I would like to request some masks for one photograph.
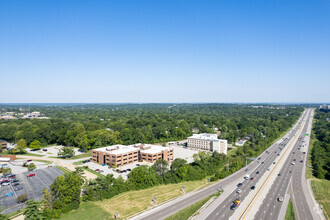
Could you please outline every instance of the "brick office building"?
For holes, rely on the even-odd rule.
[[[164,147],[155,145],[134,144],[136,145],[131,145],[127,146],[123,145],[115,145],[107,147],[100,148],[92,150],[92,161],[97,163],[102,164],[114,165],[118,167],[137,162],[142,160],[153,163],[159,159],[163,159],[169,162],[174,159],[174,149],[172,148]]]
[[[118,145],[112,145],[114,146],[110,146],[96,149],[92,150],[92,161],[101,164],[116,165],[117,167],[125,165],[132,163],[137,162],[139,157],[139,153],[140,149],[132,146]]]
[[[144,144],[146,145],[141,145],[139,146],[140,150],[140,159],[148,162],[153,163],[160,159],[161,159],[165,160],[169,162],[173,160],[174,158],[174,149],[172,148],[164,147],[157,145],[152,145]]]

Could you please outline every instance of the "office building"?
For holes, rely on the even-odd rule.
[[[200,134],[192,134],[194,135],[190,137],[189,136],[187,141],[188,147],[189,147],[201,149],[213,152],[214,151],[216,151],[223,154],[227,154],[227,140],[219,139],[217,134],[213,134],[204,133]]]

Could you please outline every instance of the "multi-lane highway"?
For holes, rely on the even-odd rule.
[[[218,202],[217,206],[213,205],[209,206],[197,219],[219,219],[241,218],[245,215],[250,214],[250,209],[251,204],[254,204],[256,199],[265,186],[265,182],[269,180],[271,175],[279,175],[275,173],[276,168],[282,166],[281,163],[285,159],[292,149],[292,145],[298,131],[301,131],[304,124],[303,119],[307,117],[308,112],[306,111],[294,127],[280,140],[273,145],[262,155],[257,160],[257,164],[259,161],[259,165],[252,170],[247,171],[250,175],[249,179],[244,180],[244,174],[238,181],[242,183],[242,186],[236,188],[237,182],[233,182],[229,188],[227,189],[233,191],[225,198],[218,197],[220,198],[214,203]],[[240,202],[237,209],[233,210],[230,209],[232,202],[235,198],[239,198]],[[241,189],[241,193],[236,192]],[[255,189],[251,189],[254,185]],[[274,202],[276,202],[275,198]],[[240,207],[245,206],[247,207]]]
[[[306,123],[304,120],[311,111],[304,111],[303,115],[292,129],[281,139],[272,145],[255,160],[245,167],[217,183],[196,192],[188,194],[184,196],[141,214],[132,219],[163,219],[194,203],[199,200],[218,191],[220,187],[224,189],[224,193],[196,219],[229,219],[235,212],[235,210],[231,210],[230,207],[234,199],[238,198],[242,201],[241,205],[246,197],[251,197],[251,191],[257,191],[260,186],[261,178],[265,179],[265,176],[282,166],[292,148],[293,142],[297,141],[296,134],[299,130],[300,133]],[[246,180],[242,179],[246,174],[250,174],[250,178]],[[243,191],[239,195],[237,192],[238,188],[239,188]],[[241,187],[236,188],[237,183],[242,183]],[[256,186],[255,190],[251,189],[252,186]],[[280,165],[276,164],[280,160]],[[239,207],[238,209],[243,209]]]

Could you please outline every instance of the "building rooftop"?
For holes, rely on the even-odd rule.
[[[193,134],[193,136],[187,138],[189,139],[189,138],[193,139],[197,139],[210,140],[218,140],[218,135],[216,134],[203,133],[201,134]]]
[[[128,146],[117,144],[119,145],[115,145],[99,148],[93,150],[98,151],[105,152],[116,155],[121,154],[127,153],[130,152],[139,150],[133,146]]]
[[[142,153],[146,153],[151,154],[160,153],[165,150],[170,150],[174,148],[165,147],[158,145],[143,144],[145,145],[141,146],[140,147]]]

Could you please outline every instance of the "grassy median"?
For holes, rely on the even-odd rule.
[[[295,220],[295,214],[293,204],[291,199],[290,198],[288,205],[286,213],[285,220]]]

